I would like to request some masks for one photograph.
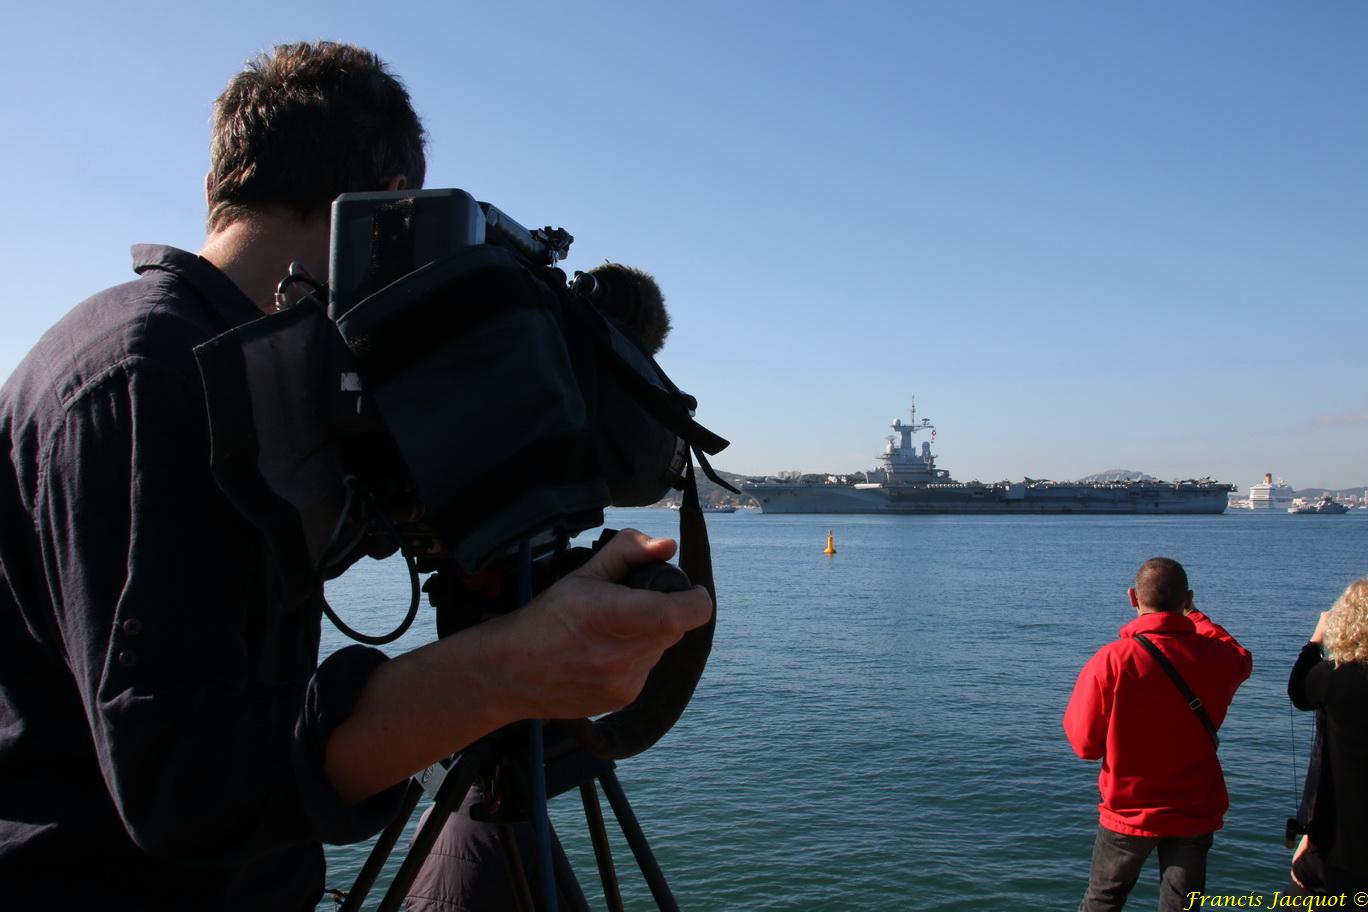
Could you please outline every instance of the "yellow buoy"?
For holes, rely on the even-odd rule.
[[[834,538],[831,530],[829,529],[826,547],[823,553],[829,556],[837,554],[834,545]]]

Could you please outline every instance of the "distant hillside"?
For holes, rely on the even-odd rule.
[[[1126,469],[1110,469],[1105,471],[1084,477],[1077,480],[1083,482],[1094,482],[1141,481],[1147,482],[1159,480],[1143,472]]]
[[[721,504],[748,505],[756,503],[748,494],[734,494],[711,481],[696,465],[695,472],[698,485],[700,501],[705,504]],[[738,489],[740,480],[751,476],[743,476],[714,468],[717,475]],[[679,503],[681,498],[681,492],[671,491],[659,502],[657,506],[667,506]]]

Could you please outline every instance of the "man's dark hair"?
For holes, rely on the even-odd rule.
[[[1154,557],[1143,563],[1136,574],[1134,585],[1137,599],[1141,604],[1158,611],[1175,612],[1183,608],[1189,589],[1187,574],[1178,562],[1166,557]]]
[[[421,188],[425,176],[424,131],[403,85],[372,52],[350,45],[331,42],[283,44],[253,59],[230,82],[214,105],[211,165],[207,186],[210,232],[231,223],[252,208],[265,205],[285,206],[303,217],[327,207],[340,193],[381,190],[388,179],[403,175],[409,189]]]

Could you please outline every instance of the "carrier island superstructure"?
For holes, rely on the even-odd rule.
[[[937,469],[932,448],[936,428],[925,418],[918,423],[914,403],[909,424],[896,419],[877,467],[866,473],[867,481],[855,483],[831,477],[818,481],[769,478],[742,482],[742,490],[754,498],[765,513],[1003,514],[1218,514],[1225,511],[1232,486],[1208,478],[1170,482],[1149,481],[1065,482],[1025,479],[1020,482],[957,482],[944,469]],[[913,436],[925,432],[931,436],[918,447]]]

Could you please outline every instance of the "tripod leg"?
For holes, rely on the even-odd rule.
[[[591,780],[581,783],[580,788],[586,819],[594,850],[605,899],[609,912],[624,912],[620,891],[596,788]]]
[[[678,912],[678,907],[621,786],[613,772],[609,770],[600,777],[606,796],[654,898],[658,908],[664,912]]]
[[[492,749],[482,743],[477,745],[461,755],[441,785],[428,818],[416,835],[412,846],[378,908],[378,912],[396,912],[399,908],[450,814],[457,808],[472,785],[478,772],[491,764],[493,757]]]
[[[516,836],[510,824],[497,824],[498,840],[503,851],[505,864],[519,912],[536,912],[536,907],[534,903],[526,871],[523,865]]]
[[[339,912],[358,912],[388,858],[419,801],[423,792],[422,787],[417,780],[411,780],[400,809],[395,818],[379,836],[366,862],[341,906]]]
[[[553,865],[556,879],[558,896],[563,907],[575,912],[591,912],[590,908],[568,859],[560,842],[552,831]]]

